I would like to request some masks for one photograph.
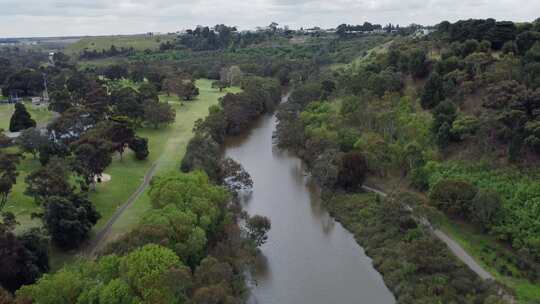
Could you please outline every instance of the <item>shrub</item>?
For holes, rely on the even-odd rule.
[[[465,218],[469,218],[472,202],[478,190],[472,185],[464,181],[458,180],[442,180],[435,184],[430,193],[430,198],[435,206],[446,213],[453,216],[460,216]]]

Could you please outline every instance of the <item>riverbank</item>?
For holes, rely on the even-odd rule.
[[[274,115],[265,115],[255,123],[249,131],[241,135],[227,140],[225,155],[239,162],[249,173],[253,180],[253,191],[241,201],[243,209],[251,215],[258,214],[270,218],[272,224],[267,243],[261,247],[260,262],[253,276],[256,282],[249,303],[280,304],[304,304],[351,303],[392,304],[396,301],[385,285],[380,274],[373,268],[371,260],[355,240],[352,234],[330,216],[322,204],[318,187],[306,176],[304,164],[298,157],[286,151],[276,148],[273,142],[273,135],[277,119]]]
[[[434,237],[428,228],[418,225],[412,215],[403,204],[403,200],[407,200],[407,205],[414,202],[415,197],[404,195],[395,198],[381,199],[378,195],[365,193],[355,194],[337,194],[325,193],[325,204],[333,216],[355,235],[356,240],[361,244],[372,259],[375,267],[383,276],[385,282],[392,291],[400,303],[448,303],[453,301],[457,303],[464,303],[472,298],[481,303],[504,303],[498,297],[498,286],[489,281],[484,281],[474,273],[451,253],[444,243]]]

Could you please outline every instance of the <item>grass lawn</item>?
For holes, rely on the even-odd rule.
[[[127,152],[122,161],[116,158],[106,172],[112,176],[111,182],[99,185],[96,192],[91,195],[91,199],[103,216],[96,226],[96,230],[102,228],[114,211],[126,201],[142,182],[145,174],[155,162],[157,166],[156,171],[157,175],[173,170],[178,170],[188,142],[193,135],[192,130],[195,120],[206,117],[210,105],[217,104],[219,98],[227,92],[237,92],[239,89],[233,88],[220,93],[217,89],[211,89],[211,80],[198,80],[197,85],[200,90],[200,94],[196,100],[188,102],[181,102],[174,96],[168,97],[164,95],[160,96],[161,100],[172,104],[177,112],[175,123],[167,127],[163,127],[158,129],[146,128],[138,131],[138,135],[149,138],[150,154],[148,160],[143,162],[137,161]],[[109,240],[117,237],[133,228],[137,223],[142,214],[150,208],[149,197],[145,191],[133,205],[125,211],[112,228],[112,232],[109,236]]]
[[[42,125],[50,121],[52,117],[53,113],[48,110],[47,107],[34,105],[30,102],[25,102],[25,105],[32,118],[36,121],[38,125]],[[0,129],[5,129],[3,130],[8,131],[9,127],[9,123],[12,115],[14,111],[14,104],[0,104]]]
[[[19,176],[17,178],[17,182],[8,198],[8,202],[3,211],[14,213],[17,217],[19,224],[18,229],[21,230],[31,227],[39,226],[39,220],[31,220],[31,213],[38,211],[36,204],[32,198],[23,194],[26,187],[25,179],[28,174],[41,166],[39,161],[34,159],[31,155],[25,153],[25,158],[21,162],[18,167]],[[43,125],[50,121],[53,115],[46,107],[37,106],[27,102],[24,104],[34,120],[35,119],[38,125]],[[14,111],[14,104],[2,104],[0,107],[0,129],[8,130],[10,119]],[[10,152],[18,152],[17,147],[11,147],[2,150]]]
[[[540,299],[540,285],[532,283],[525,279],[515,278],[501,274],[494,266],[493,263],[487,263],[497,256],[497,252],[508,249],[503,248],[501,244],[491,237],[474,231],[471,227],[461,223],[452,222],[448,219],[443,219],[441,223],[441,229],[453,238],[457,242],[487,270],[496,278],[496,280],[513,289],[516,293],[518,303],[529,303],[529,301]],[[497,248],[495,250],[486,248]],[[499,263],[504,262],[499,259]]]

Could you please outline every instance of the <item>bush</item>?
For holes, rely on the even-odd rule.
[[[495,226],[499,223],[501,215],[502,209],[502,200],[499,194],[495,191],[488,189],[480,189],[475,196],[472,202],[471,215],[471,220],[477,224],[483,229],[488,230]]]
[[[354,190],[360,188],[363,184],[366,178],[368,168],[367,167],[367,162],[365,158],[361,153],[357,152],[350,152],[342,156],[337,182],[337,185],[342,188],[348,190]]]
[[[467,219],[470,215],[471,206],[477,192],[477,189],[472,185],[464,181],[458,180],[442,180],[435,184],[430,193],[430,198],[435,206],[446,213],[453,216],[460,216]]]
[[[148,157],[149,153],[148,146],[148,139],[135,136],[133,140],[129,142],[129,148],[136,153],[135,154],[136,159],[140,160],[144,160]]]

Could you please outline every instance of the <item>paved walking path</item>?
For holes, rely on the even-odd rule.
[[[146,173],[144,177],[143,181],[139,187],[128,199],[123,205],[119,207],[111,217],[105,226],[99,231],[95,235],[90,242],[85,251],[86,255],[90,257],[94,257],[103,244],[103,242],[111,232],[111,229],[114,224],[120,217],[140,196],[148,186],[155,172],[157,167],[157,163],[154,163]]]
[[[435,236],[440,240],[445,243],[448,247],[454,254],[458,258],[480,277],[485,280],[489,279],[494,281],[494,277],[488,272],[478,263],[455,241],[448,235],[444,232],[438,229],[432,227],[427,220],[424,220],[428,225]],[[379,190],[364,185],[363,189],[369,192],[375,193],[386,198],[387,194]]]

